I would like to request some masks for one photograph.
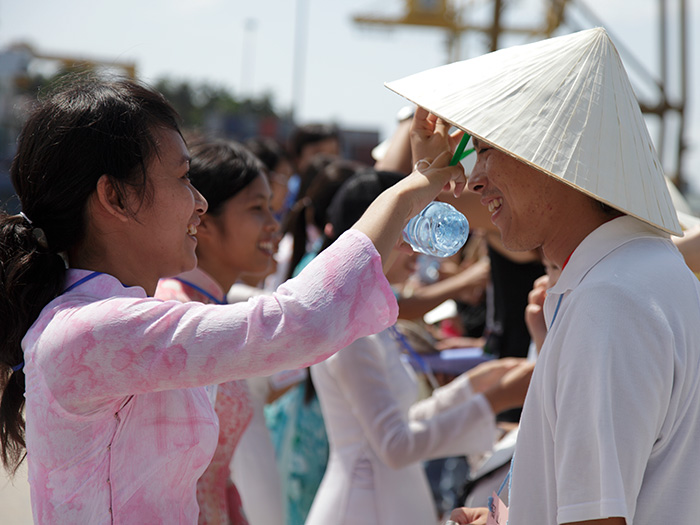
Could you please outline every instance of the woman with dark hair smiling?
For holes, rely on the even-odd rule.
[[[0,214],[0,360],[1,364],[0,445],[5,467],[12,471],[20,465],[26,447],[34,518],[37,523],[196,523],[198,515],[195,487],[215,451],[219,426],[203,386],[314,364],[360,337],[382,330],[396,319],[397,305],[382,271],[382,262],[396,243],[404,224],[453,180],[459,193],[467,182],[461,169],[448,166],[450,152],[444,151],[422,173],[417,172],[379,198],[349,233],[274,294],[233,305],[209,305],[152,299],[158,280],[196,267],[197,230],[208,204],[189,181],[189,153],[181,136],[175,112],[160,94],[131,80],[74,82],[43,101],[31,114],[21,134],[10,174],[23,209],[21,215]]]

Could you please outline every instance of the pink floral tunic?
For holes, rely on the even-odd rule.
[[[211,398],[215,399],[215,411],[219,420],[219,431],[218,444],[211,462],[197,484],[197,500],[199,507],[199,524],[220,524],[247,525],[239,493],[231,480],[230,466],[237,444],[253,416],[253,407],[245,379],[220,384],[207,388]],[[197,268],[176,278],[160,280],[154,297],[163,300],[196,301],[206,304],[226,304],[226,294],[212,278],[202,270]]]
[[[327,357],[359,337],[383,330],[395,322],[399,309],[382,271],[380,258],[369,239],[357,231],[349,231],[318,257],[297,277],[282,285],[275,294],[231,305],[207,305],[152,299],[139,287],[126,287],[109,275],[101,274],[64,293],[46,306],[23,340],[25,359],[28,468],[34,518],[39,524],[197,523],[196,483],[212,459],[219,434],[216,413],[202,386],[273,373],[285,369],[307,367]],[[66,285],[71,286],[91,273],[83,270],[69,270]]]

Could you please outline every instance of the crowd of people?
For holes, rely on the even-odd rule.
[[[548,524],[694,523],[700,513],[693,444],[700,434],[700,284],[700,226],[681,224],[624,68],[605,30],[598,28],[501,51],[423,72],[387,85],[412,103],[372,162],[342,158],[342,134],[334,125],[300,125],[286,141],[254,136],[243,142],[186,132],[170,104],[152,88],[132,80],[79,77],[39,102],[22,129],[10,175],[23,210],[18,216],[0,212],[0,445],[4,467],[12,474],[26,460],[35,523],[181,523],[322,525]],[[401,235],[405,224],[435,198],[452,204],[470,219],[470,239],[457,255],[441,260],[414,253]],[[476,160],[468,175],[453,152],[470,137]],[[437,370],[433,362],[473,348],[478,359]],[[448,476],[448,458],[460,461],[466,473]],[[447,314],[429,315],[448,304]]]

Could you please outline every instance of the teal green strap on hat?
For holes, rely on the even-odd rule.
[[[471,137],[468,133],[465,133],[462,138],[450,162],[450,166],[454,166],[459,162],[475,151],[475,149],[471,148],[465,151],[466,146],[469,141]]]

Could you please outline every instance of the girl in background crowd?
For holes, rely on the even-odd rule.
[[[263,164],[247,149],[235,142],[216,141],[197,145],[191,151],[190,180],[206,199],[209,205],[197,229],[197,268],[173,278],[160,280],[155,297],[163,300],[196,301],[206,304],[226,304],[226,293],[243,272],[258,273],[266,271],[272,260],[273,237],[278,226],[271,209],[271,192]],[[230,465],[237,445],[253,414],[253,407],[245,380],[238,380],[207,387],[214,404],[219,421],[219,437],[217,449],[209,466],[197,483],[197,498],[200,509],[199,523],[230,523],[234,525],[247,525],[238,490],[231,480]]]
[[[278,221],[282,219],[284,215],[284,205],[288,192],[288,186],[289,180],[293,174],[293,169],[289,155],[283,147],[278,142],[271,138],[263,137],[254,137],[245,142],[245,146],[264,164],[267,170],[270,187],[272,194],[270,206]]]

